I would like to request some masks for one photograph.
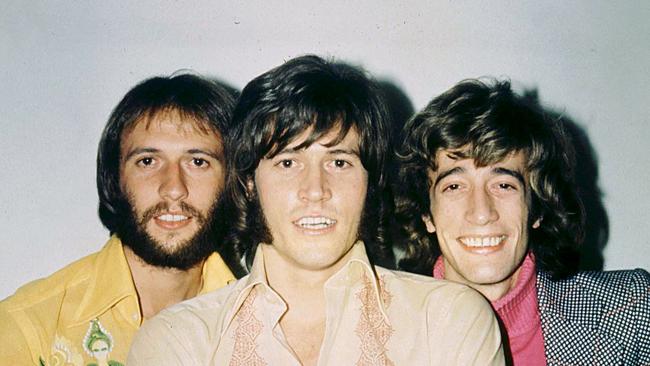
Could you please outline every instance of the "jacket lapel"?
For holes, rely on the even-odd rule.
[[[546,356],[548,365],[560,365],[601,364],[605,354],[608,360],[621,360],[621,348],[616,339],[602,330],[600,324],[603,317],[603,310],[601,302],[587,290],[581,278],[575,276],[567,280],[553,281],[546,273],[538,272],[537,279],[537,291],[542,329],[544,339]]]

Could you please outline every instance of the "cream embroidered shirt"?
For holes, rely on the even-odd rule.
[[[0,302],[0,365],[106,365],[123,365],[134,334],[141,325],[142,319],[138,298],[120,240],[113,235],[102,250],[79,260],[46,278],[32,282],[18,289],[15,294]],[[201,294],[223,286],[235,278],[219,255],[215,253],[208,258],[203,268]]]
[[[478,293],[463,285],[407,273],[389,270],[369,264],[363,243],[359,242],[353,246],[350,261],[326,282],[326,329],[317,365],[500,365],[504,363],[498,324],[489,305]],[[136,335],[126,365],[301,365],[285,339],[279,320],[288,308],[281,298],[267,283],[261,246],[258,246],[251,274],[224,288],[170,307],[146,322]]]

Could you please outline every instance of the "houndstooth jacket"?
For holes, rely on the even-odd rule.
[[[583,272],[564,280],[553,281],[547,273],[537,271],[537,292],[546,357],[548,365],[650,365],[650,274],[641,269],[627,271]]]

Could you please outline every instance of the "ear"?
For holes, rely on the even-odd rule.
[[[436,230],[436,229],[433,223],[432,219],[430,215],[422,215],[421,218],[425,225],[428,232],[430,233],[434,233]]]
[[[532,228],[535,229],[539,228],[541,225],[541,223],[543,218],[541,217],[539,218],[533,223]]]

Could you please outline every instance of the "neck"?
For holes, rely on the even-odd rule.
[[[512,275],[499,282],[486,284],[474,283],[453,271],[448,270],[449,266],[443,259],[441,268],[436,271],[442,270],[444,279],[465,284],[480,292],[484,296],[491,302],[493,303],[506,295],[516,286],[518,277],[521,270],[521,264]]]
[[[519,270],[512,276],[501,282],[487,285],[467,283],[466,284],[478,291],[484,296],[491,302],[495,302],[503,297],[510,291],[514,288],[517,279],[517,275]]]
[[[174,304],[193,297],[197,295],[201,287],[202,262],[191,268],[185,271],[176,269],[159,267],[148,264],[135,254],[130,248],[125,246],[124,251],[126,259],[131,271],[140,303],[143,319],[151,318],[163,309]]]
[[[272,245],[260,244],[262,247],[262,254],[264,257],[265,271],[268,283],[271,288],[281,296],[288,306],[288,312],[290,313],[302,308],[311,309],[309,318],[315,317],[314,309],[323,309],[324,315],[324,285],[331,275],[329,270],[325,271],[308,269],[293,265],[286,260],[282,255],[278,253]]]
[[[285,335],[287,341],[303,365],[316,365],[325,332],[326,313],[325,282],[346,262],[343,258],[336,265],[326,269],[309,269],[294,265],[290,263],[270,245],[261,244],[264,257],[265,269],[269,286],[281,296],[287,305],[287,310],[280,321],[280,325]]]
[[[463,279],[450,278],[445,275],[445,279],[463,283],[469,286],[480,293],[493,303],[503,297],[514,288],[517,283],[517,279],[519,276],[519,271],[522,271],[520,266],[511,276],[500,282],[487,284],[471,283]]]

